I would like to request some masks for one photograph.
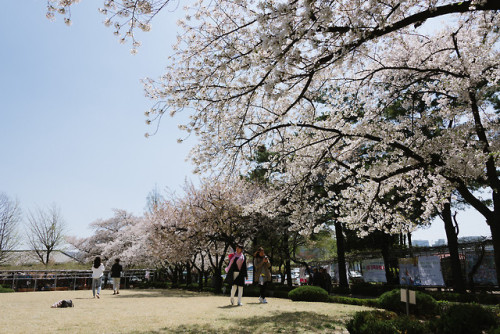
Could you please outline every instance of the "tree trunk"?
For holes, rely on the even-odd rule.
[[[411,232],[408,232],[407,234],[408,246],[410,257],[413,257],[413,251],[412,240],[412,236]]]
[[[494,260],[496,268],[497,285],[500,285],[500,212],[495,212],[494,218],[489,221],[490,230],[492,235],[492,239],[494,255]],[[499,210],[494,211],[500,211],[500,207]]]
[[[335,225],[335,230],[337,242],[337,255],[338,259],[339,281],[339,287],[347,290],[349,286],[348,287],[348,282],[346,269],[345,250],[345,241],[344,237],[341,223],[335,220],[334,227]]]
[[[285,274],[287,282],[287,286],[292,287],[291,263],[290,258],[289,239],[288,241],[289,237],[287,232],[285,232],[283,236],[283,252],[285,259]]]
[[[387,282],[389,284],[398,284],[399,280],[395,276],[391,270],[392,265],[391,262],[391,245],[392,243],[391,236],[384,233],[383,235],[382,233],[382,242],[380,246],[381,251],[383,259]]]
[[[178,279],[177,268],[175,265],[172,270],[172,286],[177,286],[178,282]]]
[[[222,293],[222,285],[223,283],[222,278],[220,274],[221,268],[218,268],[217,272],[214,272],[213,279],[213,285],[215,292],[215,293],[219,294]]]
[[[187,285],[191,285],[192,283],[192,276],[191,269],[192,269],[189,263],[187,263],[186,266],[187,275],[186,276],[186,283]]]
[[[201,255],[201,266],[199,272],[199,288],[201,292],[203,289],[203,284],[204,266],[204,258],[202,254]]]
[[[466,293],[466,288],[462,272],[458,249],[458,240],[454,225],[453,225],[451,209],[451,205],[448,201],[444,206],[442,213],[443,220],[448,242],[448,247],[450,254],[451,266],[453,278],[453,291],[460,293]]]

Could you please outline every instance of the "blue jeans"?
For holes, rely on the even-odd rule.
[[[97,295],[99,295],[101,290],[101,284],[102,280],[100,276],[99,278],[92,278],[92,290],[94,298],[96,294],[96,288],[97,290]]]

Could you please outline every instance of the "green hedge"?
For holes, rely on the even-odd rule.
[[[317,286],[301,286],[294,289],[289,292],[288,295],[289,298],[294,301],[301,301],[322,302],[327,302],[329,299],[328,292],[322,288]]]
[[[442,311],[439,317],[434,317],[429,320],[416,319],[414,316],[398,315],[395,312],[378,310],[358,312],[348,323],[346,327],[351,334],[399,334],[403,333],[408,334],[480,334],[484,333],[493,334],[500,334],[500,329],[499,316],[492,310],[477,304],[452,304]]]
[[[422,316],[433,316],[439,314],[439,305],[435,299],[429,295],[419,291],[415,291],[416,295],[416,305],[410,304],[410,310],[411,314]],[[399,314],[406,314],[406,307],[405,303],[401,302],[401,294],[400,289],[395,289],[385,293],[380,296],[377,301],[377,306],[384,309],[388,310],[393,311]]]
[[[7,293],[14,292],[14,290],[10,288],[6,287],[0,285],[0,293]]]
[[[329,302],[353,305],[365,306],[372,307],[376,307],[378,306],[377,301],[377,299],[367,299],[353,298],[341,296],[329,296]]]
[[[477,304],[455,304],[448,307],[442,312],[440,317],[432,322],[433,326],[434,332],[438,334],[481,334],[484,330],[498,331],[499,326],[498,317],[495,313]]]
[[[356,313],[354,317],[347,323],[346,327],[350,334],[399,334],[403,333],[408,334],[430,334],[429,329],[426,323],[421,322],[416,319],[404,316],[399,316],[393,312],[375,310],[377,311],[364,311]]]
[[[500,302],[499,298],[495,295],[482,293],[483,294],[462,294],[451,292],[429,291],[431,292],[426,292],[429,294],[435,299],[439,301],[442,300],[453,302],[468,303],[476,303],[494,305],[498,304]]]
[[[366,283],[360,283],[352,285],[351,284],[350,293],[354,295],[359,295],[377,297],[381,295],[386,292],[390,291],[396,288],[398,286],[382,284],[370,283],[364,282]]]

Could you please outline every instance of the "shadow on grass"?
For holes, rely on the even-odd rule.
[[[169,297],[182,297],[184,298],[205,296],[205,294],[196,292],[192,292],[180,290],[167,290],[159,289],[157,290],[139,290],[144,293],[136,292],[138,293],[131,293],[115,295],[115,296],[111,295],[111,297],[116,298],[146,298]],[[209,296],[208,292],[206,295]]]
[[[192,325],[183,325],[173,328],[165,328],[158,331],[145,332],[151,334],[180,333],[198,333],[213,334],[218,333],[222,334],[243,333],[305,333],[344,333],[344,327],[343,323],[334,317],[310,312],[274,312],[267,316],[244,319],[234,319],[225,325],[221,323],[221,326],[215,328],[212,324]],[[138,334],[144,334],[144,332],[132,332]]]

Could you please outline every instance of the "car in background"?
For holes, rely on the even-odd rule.
[[[364,282],[364,279],[362,274],[358,271],[353,270],[349,270],[348,272],[349,280],[353,283],[360,283]]]

